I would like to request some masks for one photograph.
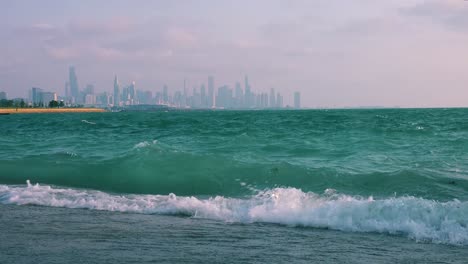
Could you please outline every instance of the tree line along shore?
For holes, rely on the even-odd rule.
[[[95,112],[105,112],[105,110],[100,108],[73,107],[73,108],[64,106],[63,101],[56,101],[54,100],[49,102],[48,109],[45,104],[37,105],[29,105],[24,102],[24,100],[18,101],[1,99],[0,102],[0,114],[4,114],[37,113],[72,113]]]

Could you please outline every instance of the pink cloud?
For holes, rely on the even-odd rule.
[[[178,27],[169,27],[165,33],[165,37],[167,42],[171,45],[177,46],[184,47],[194,46],[198,41],[196,36],[191,32],[185,29]]]
[[[64,60],[76,58],[80,56],[80,54],[79,50],[73,47],[62,47],[56,48],[58,47],[53,48],[49,47],[51,48],[46,48],[46,53],[55,59],[62,60]]]
[[[99,35],[120,34],[129,32],[133,26],[133,22],[129,18],[121,17],[115,17],[106,21],[92,20],[75,20],[69,23],[68,28],[71,34],[84,35]]]

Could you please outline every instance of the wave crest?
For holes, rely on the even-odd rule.
[[[417,241],[461,245],[468,245],[468,203],[455,200],[448,202],[440,202],[414,197],[395,197],[384,199],[378,199],[340,194],[328,189],[323,195],[294,188],[278,188],[262,191],[255,195],[245,199],[230,198],[219,196],[203,199],[191,196],[183,197],[172,194],[166,195],[114,195],[99,191],[55,188],[50,186],[33,185],[28,182],[27,186],[14,186],[0,185],[0,203],[23,205],[28,204],[48,206],[152,214],[183,215],[200,218],[205,218],[230,222],[248,223],[261,222],[280,224],[290,226],[299,226],[331,229],[356,232],[374,232],[404,235]]]

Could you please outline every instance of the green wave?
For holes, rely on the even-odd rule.
[[[70,115],[14,115],[2,117],[0,124],[0,184],[23,184],[28,179],[35,183],[94,189],[118,193],[139,193],[156,194],[245,196],[267,188],[288,187],[320,193],[327,189],[335,189],[344,194],[380,197],[408,195],[440,200],[468,199],[468,134],[467,109],[382,109],[376,110],[256,111],[184,111],[145,113],[94,113]]]
[[[36,183],[73,187],[94,189],[119,193],[128,193],[194,195],[200,196],[207,195],[241,196],[254,194],[259,190],[271,189],[278,187],[295,187],[304,191],[321,192],[327,189],[334,189],[340,192],[355,195],[383,197],[407,195],[444,200],[467,198],[468,181],[462,178],[458,179],[443,177],[435,177],[424,170],[412,169],[389,171],[357,172],[344,168],[319,167],[315,168],[282,162],[246,162],[224,156],[209,154],[198,154],[172,149],[160,143],[155,144],[143,142],[124,155],[105,160],[95,160],[66,153],[58,153],[50,155],[37,155],[18,160],[0,161],[1,172],[0,177],[0,184],[23,184],[27,180]]]

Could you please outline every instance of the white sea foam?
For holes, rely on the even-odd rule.
[[[158,141],[156,140],[151,141],[153,142],[145,141],[137,143],[134,147],[134,149],[144,148],[158,143]]]
[[[80,120],[84,123],[91,124],[92,125],[96,125],[96,123],[88,121],[89,120]]]
[[[278,188],[261,192],[254,196],[244,199],[227,198],[219,196],[206,199],[201,199],[194,197],[179,197],[173,194],[165,195],[113,195],[98,191],[56,188],[42,185],[31,185],[28,180],[28,186],[14,186],[0,185],[0,203],[21,205],[30,204],[47,206],[128,212],[150,214],[184,214],[192,217],[213,219],[230,222],[239,222],[243,223],[264,222],[281,224],[289,226],[302,226],[332,229],[357,232],[374,232],[404,235],[416,240],[429,242],[462,245],[468,245],[468,202],[463,202],[456,200],[448,202],[440,202],[411,197],[398,197],[383,199],[364,198],[338,194],[333,190],[328,190],[323,194],[307,193],[295,188]]]

